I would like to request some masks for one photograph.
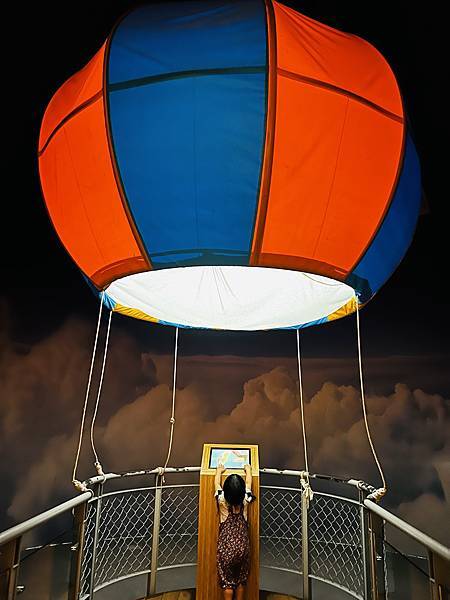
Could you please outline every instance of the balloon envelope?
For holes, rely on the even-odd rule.
[[[376,49],[358,37],[332,29],[274,1],[221,2],[210,0],[156,4],[135,9],[121,20],[91,62],[58,90],[44,114],[39,143],[39,169],[46,204],[57,234],[77,265],[114,310],[143,319],[184,326],[248,330],[306,326],[344,316],[372,297],[398,265],[412,239],[420,204],[420,173],[416,151],[407,131],[399,88],[390,67]]]

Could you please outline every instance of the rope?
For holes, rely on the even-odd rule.
[[[94,465],[96,469],[98,475],[104,475],[103,469],[101,464],[95,447],[94,436],[94,430],[102,388],[105,368],[108,349],[109,338],[113,311],[110,311],[109,315],[103,358],[101,373],[97,395],[96,401],[91,423],[90,432],[91,447],[94,455],[95,460]]]
[[[100,328],[103,304],[104,292],[102,291],[100,298],[100,304],[95,338],[91,361],[89,374],[81,420],[80,426],[80,430],[77,449],[74,464],[72,476],[72,483],[78,491],[86,491],[85,487],[76,477],[77,472],[84,429],[88,400],[89,396],[93,370]]]
[[[302,492],[306,497],[308,504],[308,506],[313,497],[313,493],[310,486],[309,475],[309,466],[307,446],[307,441],[305,423],[303,389],[302,378],[301,361],[300,338],[300,334],[299,329],[296,330],[297,346],[298,381],[299,387],[300,413],[301,417],[303,447],[305,470],[301,472],[300,480],[303,492]]]
[[[303,441],[303,447],[305,467],[306,472],[309,473],[308,455],[307,448],[307,443],[305,426],[304,407],[301,364],[300,337],[299,333],[299,329],[296,330],[297,342],[297,352],[298,374],[299,389],[300,407],[301,420]]]
[[[164,473],[170,459],[171,451],[172,451],[173,439],[175,420],[175,409],[176,387],[177,364],[178,350],[178,334],[179,330],[176,326],[175,339],[174,359],[173,374],[172,403],[171,411],[170,424],[170,430],[168,450],[167,455],[164,466],[160,475],[162,475],[162,479],[164,479]]]
[[[361,397],[362,409],[364,418],[364,422],[367,436],[374,460],[377,466],[382,482],[382,489],[381,487],[367,497],[378,501],[385,495],[387,488],[385,477],[374,446],[370,432],[368,421],[365,398],[363,374],[362,361],[361,344],[360,325],[359,306],[358,299],[355,294],[356,306],[357,336],[358,344],[359,373]]]

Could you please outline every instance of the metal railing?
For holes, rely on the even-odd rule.
[[[260,493],[260,567],[266,589],[275,592],[288,592],[305,600],[320,598],[325,586],[329,598],[352,597],[364,600],[406,600],[419,599],[442,600],[448,597],[450,565],[450,550],[366,498],[372,488],[362,482],[315,475],[311,481],[326,480],[344,486],[347,496],[316,490],[310,503],[302,493],[299,481],[300,472],[262,469]],[[0,600],[15,600],[18,591],[24,590],[24,599],[40,600],[51,596],[27,592],[28,583],[20,578],[21,541],[25,533],[51,521],[61,514],[73,510],[73,531],[67,580],[62,582],[54,597],[70,600],[85,600],[100,597],[103,591],[111,591],[115,585],[139,582],[140,597],[185,586],[187,581],[194,582],[197,555],[199,481],[184,483],[163,482],[159,469],[94,477],[85,482],[90,491],[0,534]],[[385,522],[422,546],[422,558],[400,551],[386,537]],[[198,478],[199,467],[166,469],[166,478],[173,478],[185,473],[192,478]],[[109,482],[133,482],[135,477],[144,477],[144,485],[108,491]],[[409,586],[403,596],[396,565],[411,570]],[[154,477],[153,485],[148,486],[148,477]],[[176,573],[179,577],[167,577],[163,575]],[[286,485],[273,485],[281,479]]]

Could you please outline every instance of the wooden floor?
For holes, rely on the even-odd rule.
[[[154,596],[151,596],[151,600],[195,600],[195,590],[182,590],[184,591],[170,592],[166,592],[162,594]],[[299,600],[292,596],[287,596],[285,595],[267,592],[260,592],[260,599],[263,600]],[[144,600],[150,600],[149,598]]]

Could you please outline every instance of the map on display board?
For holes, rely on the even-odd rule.
[[[209,468],[216,468],[220,463],[227,469],[244,469],[244,464],[250,464],[250,448],[212,448],[211,451]]]

